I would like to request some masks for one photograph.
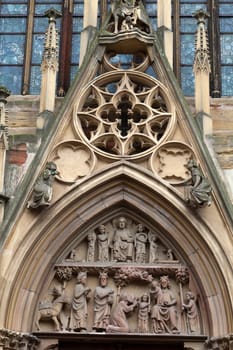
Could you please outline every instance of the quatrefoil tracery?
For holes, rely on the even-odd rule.
[[[77,118],[75,122],[80,135],[83,139],[96,149],[109,155],[120,157],[124,156],[143,155],[157,146],[161,141],[168,137],[171,130],[174,119],[174,113],[172,113],[165,91],[159,82],[143,73],[118,71],[111,74],[106,74],[97,79],[89,86],[84,94],[84,97],[78,108]]]

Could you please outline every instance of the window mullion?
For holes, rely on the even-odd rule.
[[[211,71],[210,84],[211,96],[216,98],[221,97],[221,87],[220,60],[221,62],[220,53],[221,51],[220,46],[220,40],[219,17],[219,0],[209,0],[209,11],[210,15],[209,24],[209,39],[211,58]]]
[[[174,66],[174,73],[176,77],[179,82],[181,81],[180,74],[180,1],[178,0],[174,1],[173,2],[173,42],[174,56],[173,54],[174,60],[173,64]]]
[[[27,26],[26,43],[25,53],[24,68],[23,83],[22,94],[25,95],[29,93],[30,75],[31,60],[32,54],[32,50],[33,26],[34,18],[35,0],[28,0],[29,5]]]
[[[63,2],[62,25],[61,29],[60,42],[60,58],[59,62],[58,85],[58,95],[62,96],[66,93],[70,85],[70,69],[72,45],[72,22],[73,4],[73,0],[64,0]]]

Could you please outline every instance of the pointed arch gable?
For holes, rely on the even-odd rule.
[[[16,251],[9,266],[6,271],[6,277],[9,281],[3,292],[3,296],[7,301],[1,314],[2,322],[6,328],[18,330],[31,331],[32,324],[39,297],[44,287],[53,277],[53,267],[55,263],[62,260],[70,251],[74,242],[80,242],[85,236],[89,228],[123,212],[150,225],[160,227],[167,239],[176,247],[177,251],[185,260],[200,286],[207,312],[206,314],[207,332],[211,335],[223,334],[228,332],[232,323],[232,301],[229,287],[226,282],[224,272],[221,267],[221,260],[224,254],[211,229],[194,213],[185,207],[178,192],[160,179],[153,178],[149,173],[141,170],[133,165],[124,161],[115,164],[103,172],[96,174],[71,190],[49,208],[41,213],[30,228],[28,228],[21,245]],[[227,263],[225,260],[225,272]]]

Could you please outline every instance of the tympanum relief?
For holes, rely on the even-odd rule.
[[[72,249],[70,253],[63,262],[55,265],[54,277],[44,297],[39,302],[35,325],[38,331],[121,333],[177,334],[202,334],[201,314],[199,304],[199,294],[190,279],[188,268],[177,259],[174,248],[164,243],[160,233],[155,230],[151,230],[144,224],[124,216],[120,216],[106,222],[102,223],[88,233],[81,243]]]

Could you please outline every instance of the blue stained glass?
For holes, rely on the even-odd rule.
[[[36,0],[36,3],[56,3],[54,2],[58,3],[62,3],[62,0]]]
[[[38,15],[44,15],[44,13],[50,9],[52,7],[61,12],[62,10],[62,6],[58,4],[53,3],[49,3],[48,5],[48,3],[44,5],[40,4],[42,5],[36,5],[35,8],[35,14]]]
[[[221,49],[221,60],[223,64],[233,64],[233,35],[231,34],[227,34],[225,35],[221,35],[220,39]]]
[[[233,8],[232,4],[223,4],[219,6],[219,11],[220,15],[225,15],[230,16],[228,15],[233,15]]]
[[[154,18],[150,17],[150,21],[154,30],[158,29],[157,28],[157,19],[155,16]]]
[[[194,12],[195,12],[201,9],[206,10],[206,5],[204,3],[200,3],[196,4],[196,3],[194,4],[181,4],[180,9],[181,16],[185,16],[189,15],[192,16]]]
[[[73,17],[73,32],[81,32],[83,28],[83,18],[79,17]]]
[[[148,16],[156,16],[157,14],[157,4],[148,4],[150,3],[146,4],[146,9]]]
[[[233,67],[224,67],[223,65],[222,70],[222,95],[225,96],[233,96]]]
[[[195,35],[187,34],[183,34],[185,35],[181,35],[181,64],[193,64],[194,57],[195,51]]]
[[[156,78],[156,73],[152,67],[153,66],[149,66],[145,72],[147,74],[152,77]]]
[[[81,16],[83,15],[84,7],[83,3],[77,3],[79,4],[75,4],[74,7],[73,14],[76,15]]]
[[[41,83],[41,70],[40,66],[32,66],[31,68],[30,85],[30,94],[37,95],[41,94],[40,93]]]
[[[195,0],[197,1],[191,0],[180,0],[180,3],[203,3],[203,0]]]
[[[34,34],[35,32],[44,33],[47,29],[49,24],[48,22],[48,18],[46,17],[38,17],[34,18]],[[59,19],[56,19],[56,28],[58,31],[58,32],[60,31],[61,23],[61,18],[57,18]]]
[[[12,3],[16,3],[19,2],[19,0],[1,0],[1,3],[10,3],[8,2]],[[27,0],[20,0],[20,4],[21,3],[26,3],[29,1]]]
[[[25,36],[23,35],[0,35],[0,63],[3,64],[23,64]]]
[[[22,75],[23,69],[21,66],[15,67],[9,66],[11,67],[7,66],[1,67],[0,65],[0,85],[2,85],[8,88],[11,92],[11,94],[21,94]]]
[[[26,18],[0,18],[0,32],[5,33],[9,32],[10,33],[25,32],[26,30]]]
[[[1,5],[0,8],[0,14],[5,15],[27,15],[27,5],[23,4],[15,4],[11,5],[10,4],[6,5]]]
[[[195,33],[197,29],[197,22],[195,18],[181,18],[180,21],[180,31],[182,32],[191,33]]]
[[[220,32],[226,33],[229,32],[231,32],[232,34],[233,30],[233,18],[220,18]]]
[[[74,80],[76,75],[78,71],[78,66],[71,66],[70,75],[70,79],[72,83],[73,81]]]
[[[76,65],[79,61],[80,45],[80,34],[73,34],[72,39],[72,48],[71,63],[76,63]]]
[[[44,48],[44,44],[45,36],[44,34],[35,34],[34,36],[33,34],[33,39],[32,56],[32,63],[35,64],[40,64],[42,60],[42,56]]]
[[[181,84],[183,92],[185,96],[193,96],[194,94],[194,76],[193,72],[192,67],[181,67]]]

